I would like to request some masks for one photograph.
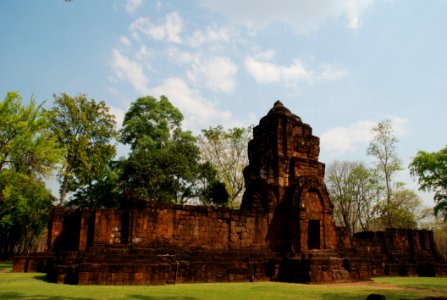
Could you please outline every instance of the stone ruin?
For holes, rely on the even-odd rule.
[[[144,201],[128,201],[126,206],[119,209],[69,209],[62,207],[53,207],[48,223],[46,251],[14,258],[13,270],[17,272],[47,272],[49,282],[80,284],[136,285],[203,282],[233,282],[274,280],[287,282],[334,283],[368,280],[373,276],[393,275],[408,276],[447,276],[447,264],[437,252],[432,231],[422,230],[390,229],[383,232],[359,232],[350,237],[344,228],[336,228],[333,218],[333,208],[324,181],[325,165],[319,161],[319,138],[312,135],[312,128],[277,101],[273,107],[254,129],[253,138],[248,147],[249,164],[244,171],[246,189],[240,209],[166,204]]]

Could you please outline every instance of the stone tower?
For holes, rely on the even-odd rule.
[[[270,227],[267,239],[271,250],[294,256],[305,255],[313,250],[334,250],[336,246],[336,233],[332,215],[333,210],[324,181],[325,164],[318,162],[319,150],[319,138],[312,135],[312,129],[309,125],[302,122],[301,118],[290,112],[279,100],[273,107],[254,129],[253,138],[248,147],[249,164],[244,171],[246,186],[241,208],[249,211],[268,213],[270,218]]]

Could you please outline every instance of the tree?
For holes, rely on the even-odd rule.
[[[160,100],[150,96],[136,99],[125,116],[121,133],[121,142],[131,145],[131,152],[123,168],[122,182],[127,194],[130,192],[135,196],[139,198],[164,202],[185,203],[190,199],[198,197],[205,186],[201,185],[203,174],[212,174],[212,172],[204,172],[210,165],[200,163],[200,153],[196,143],[196,138],[188,131],[182,131],[181,126],[183,116],[177,108],[170,103],[167,97],[161,95]],[[214,182],[215,178],[208,178],[207,182]]]
[[[13,92],[9,92],[6,97],[0,104],[0,172],[7,169],[26,174],[32,174],[45,176],[49,174],[57,162],[59,162],[61,153],[57,146],[55,138],[49,129],[49,125],[47,121],[48,114],[42,110],[42,105],[36,105],[33,98],[28,105],[22,105],[22,99],[18,93]]]
[[[431,230],[433,231],[434,238],[437,250],[438,250],[440,255],[447,261],[447,224],[444,219],[434,215],[433,213],[433,209],[431,209],[431,219],[426,218],[424,223],[420,227],[424,229]]]
[[[109,108],[103,101],[97,102],[94,99],[88,100],[85,95],[80,95],[72,97],[64,93],[58,96],[54,94],[54,107],[49,111],[51,118],[52,129],[57,137],[59,145],[65,149],[64,161],[63,166],[58,175],[59,181],[61,185],[60,192],[59,205],[63,206],[68,192],[74,192],[87,186],[92,186],[116,152],[115,146],[111,144],[117,134],[115,130],[115,119],[113,114],[109,113]]]
[[[354,233],[360,229],[364,230],[368,230],[371,222],[376,216],[376,205],[380,193],[380,189],[373,171],[368,169],[363,162],[335,161],[328,166],[327,178],[328,190],[334,206],[334,216],[337,223],[344,226],[350,234]]]
[[[182,132],[181,127],[181,123],[183,120],[183,116],[179,110],[171,104],[167,97],[161,96],[159,102],[155,97],[148,96],[137,99],[131,106],[125,115],[121,132],[121,141],[125,144],[130,144],[132,151],[143,150],[161,149],[166,146],[173,135],[181,136]]]
[[[418,178],[418,182],[421,190],[429,192],[434,192],[434,198],[435,204],[434,211],[436,215],[441,214],[444,216],[444,221],[447,221],[447,147],[446,147],[437,152],[431,152],[419,151],[412,161],[409,167],[410,168],[410,172],[413,176]]]
[[[122,193],[120,185],[120,181],[123,165],[123,160],[119,160],[117,161],[110,161],[103,171],[102,174],[98,175],[94,182],[91,184],[78,189],[73,195],[70,201],[65,205],[71,207],[94,208],[120,208]]]
[[[30,249],[33,243],[41,234],[46,224],[49,210],[54,200],[55,200],[50,191],[45,188],[45,184],[40,178],[11,170],[3,170],[0,175],[0,253],[7,257],[12,254],[18,253],[22,253]]]
[[[422,209],[420,197],[413,191],[408,189],[402,184],[398,184],[394,189],[390,202],[381,201],[377,203],[377,207],[380,212],[380,216],[374,220],[375,230],[382,230],[386,228],[416,228],[419,215]]]
[[[209,186],[205,189],[203,191],[201,199],[202,203],[206,205],[211,204],[220,205],[224,206],[228,204],[229,196],[228,192],[227,192],[225,184],[219,181],[212,181]]]
[[[247,149],[248,143],[252,136],[253,126],[234,128],[226,130],[221,126],[217,126],[202,130],[202,134],[199,138],[199,144],[203,161],[209,161],[218,170],[218,179],[224,183],[229,194],[229,205],[233,207],[240,205],[245,186],[244,181],[243,170],[248,164],[248,154]]]
[[[376,166],[377,174],[381,177],[385,187],[385,202],[387,207],[391,206],[392,193],[393,177],[397,171],[401,170],[401,161],[396,152],[397,137],[394,135],[394,131],[390,120],[385,120],[380,122],[372,129],[374,136],[369,145],[366,153],[376,159]],[[386,213],[387,227],[391,227],[391,219],[392,217],[389,210],[383,212]]]
[[[4,255],[21,252],[28,248],[36,237],[40,234],[45,224],[45,219],[53,200],[51,194],[45,187],[43,178],[49,175],[61,158],[61,151],[57,146],[56,140],[50,129],[50,125],[47,121],[48,115],[42,108],[42,104],[37,106],[33,97],[27,105],[22,104],[22,99],[18,93],[9,92],[0,104],[0,252]]]

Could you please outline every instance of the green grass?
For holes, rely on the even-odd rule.
[[[189,284],[158,286],[79,286],[47,283],[44,274],[34,273],[12,273],[10,263],[0,263],[0,280],[0,299],[38,299],[45,300],[80,299],[84,300],[97,299],[136,299],[186,300],[209,299],[254,299],[258,300],[269,299],[335,299],[339,300],[348,299],[365,299],[368,294],[375,293],[385,294],[388,299],[398,299],[402,298],[413,299],[425,296],[447,296],[447,278],[403,278],[387,277],[377,278],[370,282],[347,284],[316,285],[277,283],[270,282],[248,283]]]
[[[10,272],[12,269],[12,263],[8,261],[4,262],[6,261],[0,261],[0,272]]]
[[[437,277],[434,278],[430,277],[380,277],[373,280],[377,283],[381,283],[394,285],[400,287],[411,288],[436,289],[443,290],[447,290],[447,278]]]

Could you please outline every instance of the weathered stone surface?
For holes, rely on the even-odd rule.
[[[333,209],[324,182],[324,164],[318,161],[319,149],[319,138],[312,135],[312,128],[277,101],[269,112],[254,129],[254,136],[248,147],[249,164],[244,171],[246,187],[241,209],[233,210],[226,208],[170,205],[153,202],[130,201],[121,209],[68,209],[61,207],[53,207],[48,226],[46,252],[14,259],[14,271],[46,271],[50,281],[75,284],[155,284],[275,280],[290,282],[309,282],[318,283],[358,281],[381,275],[436,276],[447,275],[447,266],[436,250],[432,231],[389,229],[384,232],[362,232],[349,237],[344,228],[336,228],[333,221]]]

